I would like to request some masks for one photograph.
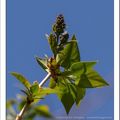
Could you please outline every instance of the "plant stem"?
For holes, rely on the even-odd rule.
[[[22,120],[23,115],[30,104],[31,103],[27,104],[29,103],[26,103],[18,115],[17,114],[16,120]]]
[[[46,77],[40,82],[39,87],[42,87],[49,78],[50,78],[51,74],[52,73],[48,73]]]
[[[26,103],[23,107],[19,114],[17,115],[15,120],[22,120],[24,114],[27,109],[31,103],[30,102],[26,102]],[[48,73],[46,77],[40,82],[39,87],[42,87],[49,78],[50,78],[51,74],[52,73]]]

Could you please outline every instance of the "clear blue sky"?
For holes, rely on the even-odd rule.
[[[39,67],[34,58],[37,55],[43,57],[44,54],[48,54],[48,56],[52,56],[51,55],[50,49],[47,41],[45,37],[45,33],[49,34],[51,30],[51,26],[55,20],[55,18],[60,12],[65,16],[65,20],[68,26],[68,31],[71,36],[75,33],[77,37],[81,55],[82,60],[99,60],[99,62],[96,66],[95,69],[110,83],[110,87],[103,88],[99,89],[88,89],[85,97],[81,104],[80,108],[73,107],[69,115],[86,116],[113,116],[113,108],[114,96],[113,97],[114,72],[113,74],[114,68],[113,62],[114,54],[113,56],[114,35],[113,30],[114,32],[114,21],[113,6],[114,0],[33,0],[7,0],[7,73],[6,71],[7,77],[7,98],[16,98],[16,94],[21,92],[20,91],[21,86],[17,80],[10,75],[9,72],[14,71],[21,73],[29,79],[31,83],[35,80],[39,81],[45,77],[46,73]],[[65,111],[62,105],[58,100],[56,96],[52,95],[46,98],[42,103],[47,104],[54,115],[65,115]]]

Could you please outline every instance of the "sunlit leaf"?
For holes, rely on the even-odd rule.
[[[106,86],[110,85],[95,71],[96,70],[90,70],[88,71],[84,74],[81,75],[79,80],[77,82],[76,80],[76,84],[80,87],[85,88],[93,88]]]
[[[16,72],[11,72],[11,74],[23,84],[26,88],[30,88],[31,84],[30,83],[24,76]]]
[[[71,77],[70,78],[75,80],[75,84],[79,86],[81,88],[91,88],[100,87],[108,85],[108,84],[94,69],[93,71],[93,66],[97,63],[93,61],[89,62],[79,62],[73,63],[69,70],[70,71],[66,71],[61,74],[67,77]]]
[[[93,66],[97,63],[94,61],[90,61],[86,62],[82,61],[81,62],[77,62],[73,64],[70,68],[70,72],[71,70],[73,75],[74,73],[75,75],[80,74],[89,70],[93,68]]]
[[[41,89],[40,93],[41,95],[45,95],[54,94],[61,93],[61,91],[55,89],[47,88],[45,88],[45,87]]]
[[[88,72],[89,69],[93,69],[91,68],[97,63],[94,61],[84,62],[82,61],[80,62],[73,63],[69,70],[65,71],[61,73],[61,76],[68,77],[69,77],[74,80],[78,78],[79,78],[82,73],[86,72],[86,69]]]

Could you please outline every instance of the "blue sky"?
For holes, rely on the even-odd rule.
[[[99,60],[99,61],[95,68],[110,84],[110,87],[103,88],[97,89],[88,89],[85,97],[81,104],[80,108],[76,108],[74,105],[69,115],[98,116],[113,116],[113,107],[114,97],[113,93],[114,75],[114,63],[113,65],[114,59],[113,51],[114,39],[114,23],[113,0],[56,0],[23,0],[7,0],[7,70],[6,75],[7,73],[7,98],[16,98],[16,94],[21,92],[20,91],[21,86],[17,80],[12,77],[8,72],[15,71],[21,73],[29,79],[31,83],[35,80],[39,81],[43,79],[46,74],[38,65],[35,60],[35,55],[42,57],[46,54],[50,57],[52,54],[49,47],[48,42],[45,37],[45,34],[51,32],[51,26],[54,22],[57,15],[61,13],[65,16],[65,20],[67,24],[67,29],[71,36],[75,33],[77,37],[82,60]],[[58,100],[56,96],[52,95],[46,98],[42,103],[47,104],[54,115],[66,115],[64,109],[62,105]]]

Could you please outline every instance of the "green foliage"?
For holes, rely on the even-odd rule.
[[[75,80],[79,79],[81,74],[85,73],[86,71],[87,69],[87,71],[91,69],[89,68],[91,68],[97,63],[93,61],[89,62],[91,61],[87,62],[79,61],[81,62],[77,62],[71,65],[71,67],[69,68],[70,69],[61,73],[62,76],[67,77],[70,79]]]
[[[76,92],[76,87],[72,84],[67,84],[67,85],[63,87],[64,86],[60,86],[61,89],[59,90],[64,91],[60,94],[58,94],[58,97],[61,101],[65,108],[67,114],[68,114],[72,106],[76,100],[77,90]]]
[[[86,89],[85,88],[81,88],[77,86],[76,87],[77,94],[76,99],[76,105],[79,106],[81,101],[84,97],[86,92]]]
[[[36,60],[39,65],[48,73],[50,73],[50,77],[49,86],[47,87],[40,86],[38,82],[34,81],[31,85],[28,80],[22,75],[18,73],[14,72],[10,73],[15,77],[24,85],[26,89],[21,91],[27,96],[23,99],[22,97],[22,100],[18,107],[19,107],[20,110],[26,102],[30,104],[29,111],[25,114],[24,118],[28,120],[32,120],[36,115],[41,116],[47,117],[51,117],[51,115],[48,110],[48,107],[39,105],[35,106],[36,103],[45,98],[45,96],[49,95],[50,94],[56,94],[63,105],[68,115],[74,103],[78,106],[79,106],[81,102],[85,95],[87,87],[88,88],[96,88],[110,85],[99,75],[99,73],[93,68],[96,63],[96,61],[81,61],[80,56],[77,40],[75,35],[74,34],[70,40],[69,39],[69,35],[67,31],[65,31],[66,27],[66,26],[63,15],[59,15],[56,20],[56,21],[53,25],[52,30],[53,30],[51,34],[48,36],[47,34],[46,36],[50,45],[50,47],[53,53],[53,57],[47,58],[49,57],[47,57],[43,59],[39,57],[36,57]],[[16,103],[14,101],[11,101],[7,102],[7,107],[11,106]]]
[[[93,66],[97,63],[95,62],[77,62],[73,64],[72,65],[69,70],[70,71],[66,71],[62,73],[63,76],[68,77],[74,80],[75,80],[75,84],[81,88],[92,88],[106,86],[109,84],[93,69]]]
[[[81,75],[79,80],[77,81],[76,82],[77,85],[82,88],[92,88],[101,87],[109,85],[95,70],[92,70],[88,71],[88,72],[84,74],[84,73]]]
[[[72,82],[66,77],[67,78],[63,77],[60,77],[58,82],[54,88],[56,91],[61,91],[57,93],[56,94],[61,101],[65,109],[67,114],[68,114],[70,110],[74,103],[76,103],[77,106],[79,106],[81,101],[83,98],[85,94],[85,88],[81,88],[76,85]]]
[[[11,72],[11,76],[12,75],[17,79],[27,88],[29,88],[31,85],[29,81],[22,75],[16,72]]]
[[[60,91],[54,89],[42,87],[39,87],[39,84],[36,80],[30,87],[29,89],[23,90],[21,91],[25,93],[27,97],[27,101],[30,103],[34,102],[35,103],[42,99],[47,95],[52,94],[56,94],[60,92]]]

